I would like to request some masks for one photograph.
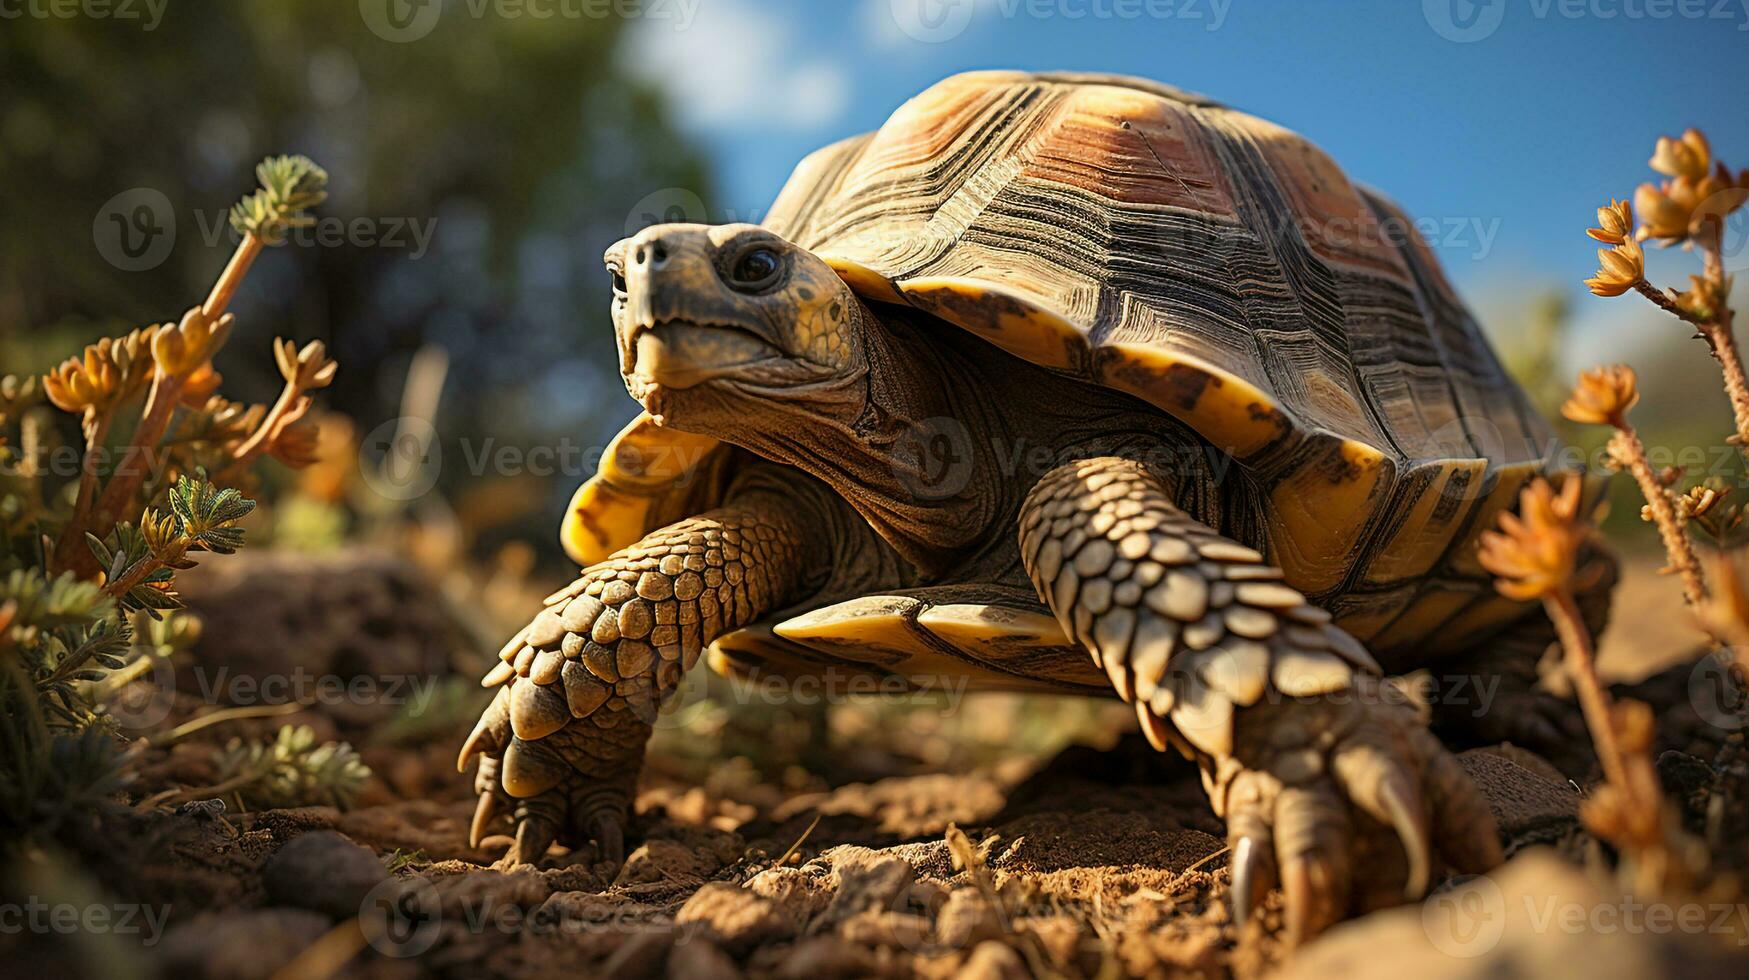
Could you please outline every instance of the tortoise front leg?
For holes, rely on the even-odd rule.
[[[1135,705],[1142,728],[1157,749],[1172,744],[1199,763],[1215,811],[1228,822],[1235,918],[1242,925],[1254,904],[1276,879],[1285,886],[1290,940],[1306,939],[1355,909],[1421,897],[1430,883],[1434,851],[1459,870],[1480,873],[1500,861],[1500,849],[1488,808],[1457,763],[1428,732],[1424,721],[1378,677],[1379,669],[1362,646],[1282,580],[1283,575],[1257,552],[1218,534],[1175,507],[1167,485],[1143,464],[1117,457],[1100,457],[1053,469],[1031,492],[1021,511],[1021,554],[1035,586],[1064,629],[1106,669],[1119,696]],[[1401,849],[1389,843],[1389,828],[1401,841]]]
[[[585,570],[573,585],[550,598],[547,607],[502,650],[501,659],[481,683],[500,690],[461,750],[458,769],[476,754],[483,754],[475,781],[480,800],[470,833],[475,847],[501,803],[513,802],[517,837],[504,862],[536,863],[556,839],[574,843],[594,841],[603,859],[617,867],[623,858],[623,837],[645,748],[658,709],[713,639],[790,602],[804,581],[809,549],[804,508],[794,499],[762,493],[650,533],[637,544]]]

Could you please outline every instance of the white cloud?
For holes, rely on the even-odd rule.
[[[850,101],[850,77],[843,67],[825,59],[797,57],[808,52],[791,24],[745,0],[700,0],[695,17],[683,27],[670,20],[644,19],[633,24],[624,53],[630,72],[664,89],[684,125],[708,131],[738,130],[749,126],[778,129],[813,129],[838,119]]]

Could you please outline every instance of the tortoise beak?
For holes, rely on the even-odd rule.
[[[735,372],[749,365],[782,357],[781,351],[749,330],[733,325],[695,323],[683,320],[666,320],[649,327],[633,327],[629,332],[627,375],[671,389],[685,389]]]

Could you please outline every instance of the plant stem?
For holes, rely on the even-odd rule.
[[[220,485],[234,485],[261,454],[269,448],[281,429],[301,414],[309,406],[300,404],[304,396],[303,390],[294,382],[287,382],[279,398],[266,415],[256,432],[234,450],[231,462],[227,464],[214,481]]]
[[[92,531],[105,530],[116,521],[152,468],[151,456],[167,431],[186,379],[182,376],[159,373],[155,378],[147,400],[145,411],[133,434],[116,470],[101,497],[94,516]]]
[[[245,235],[203,305],[202,312],[211,320],[216,322],[226,309],[231,298],[245,277],[253,262],[262,250],[263,242],[253,234]]]
[[[83,542],[95,499],[99,478],[100,455],[105,445],[115,414],[115,408],[111,407],[102,411],[93,413],[86,426],[86,445],[81,467],[80,480],[73,512],[52,559],[53,566],[58,568],[63,562],[62,548],[69,547],[68,542]]]
[[[115,522],[133,499],[151,467],[150,457],[167,432],[187,379],[184,375],[159,372],[154,378],[144,414],[95,510],[84,527],[76,528],[81,533],[64,535],[57,547],[57,564],[74,566],[85,578],[95,573],[95,563],[82,555],[75,545],[82,543],[84,530],[105,530]],[[263,247],[261,238],[245,234],[203,305],[200,312],[211,322],[217,323]]]
[[[1559,589],[1544,597],[1545,607],[1557,631],[1567,668],[1575,686],[1576,692],[1607,780],[1627,790],[1626,770],[1614,723],[1612,701],[1596,675],[1592,640],[1572,595],[1567,589]]]
[[[1666,294],[1642,278],[1635,283],[1633,288],[1641,295],[1666,312],[1684,321],[1699,327],[1707,322],[1680,307]]]
[[[106,584],[105,591],[119,601],[149,576],[164,566],[163,562],[155,557],[148,556],[135,563],[117,581]]]
[[[255,705],[222,709],[184,723],[160,737],[148,737],[150,744],[160,747],[166,747],[195,732],[214,725],[235,720],[269,717],[292,714],[305,709],[305,705],[295,701],[265,706]]]
[[[1706,588],[1699,562],[1668,493],[1655,474],[1645,453],[1644,447],[1634,428],[1623,421],[1612,438],[1611,445],[1615,456],[1625,463],[1647,502],[1671,566],[1682,579],[1685,599],[1691,607],[1698,609],[1706,596]]]

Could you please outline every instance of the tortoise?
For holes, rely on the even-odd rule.
[[[652,714],[699,659],[737,676],[969,679],[975,687],[1117,696],[1132,704],[1148,740],[1196,760],[1214,810],[1228,823],[1235,913],[1242,924],[1269,887],[1284,887],[1290,935],[1305,938],[1351,912],[1420,896],[1442,869],[1480,873],[1502,857],[1490,810],[1416,704],[1385,676],[1437,665],[1442,677],[1486,679],[1492,700],[1436,699],[1431,719],[1450,740],[1556,744],[1571,733],[1571,714],[1531,687],[1552,627],[1535,608],[1497,595],[1476,559],[1474,541],[1534,475],[1556,472],[1550,428],[1507,374],[1401,210],[1353,182],[1314,144],[1276,125],[1159,83],[1109,75],[992,71],[954,75],[908,101],[878,130],[819,149],[800,163],[761,225],[656,224],[608,248],[613,320],[624,384],[644,410],[607,448],[596,475],[577,492],[561,537],[583,573],[505,646],[482,684],[498,692],[461,751],[460,765],[480,754],[475,844],[508,803],[517,828],[505,862],[538,862],[552,843],[591,844],[617,864]],[[1605,612],[1609,575],[1595,575],[1584,606],[1594,622]]]

